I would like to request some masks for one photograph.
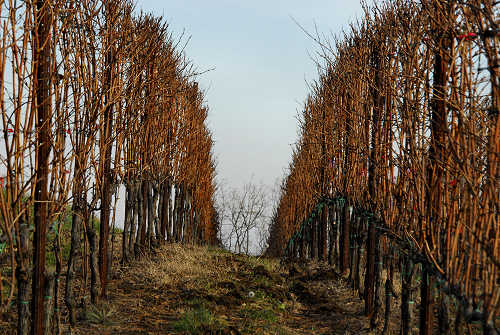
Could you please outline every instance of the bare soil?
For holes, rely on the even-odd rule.
[[[70,331],[74,334],[310,334],[369,334],[368,321],[362,314],[363,305],[343,280],[328,267],[310,263],[304,267],[294,266],[292,270],[279,264],[278,260],[235,255],[222,250],[203,247],[188,247],[171,244],[162,247],[157,255],[116,270],[110,283],[108,300],[101,303],[85,315],[77,328]],[[208,315],[197,322],[197,311]]]
[[[370,334],[369,321],[362,313],[364,304],[341,277],[331,268],[324,264],[311,263],[303,264],[280,264],[278,259],[259,258],[233,254],[218,248],[202,247],[174,244],[165,244],[154,253],[126,266],[121,266],[116,258],[108,288],[108,297],[94,306],[89,304],[78,313],[78,326],[72,329],[65,321],[67,316],[62,312],[62,334],[88,335],[95,334],[230,334]],[[0,334],[15,334],[15,317],[0,322]]]

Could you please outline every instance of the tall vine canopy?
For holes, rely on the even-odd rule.
[[[319,38],[319,77],[312,85],[300,118],[300,133],[282,189],[281,198],[273,217],[268,254],[328,260],[337,264],[364,296],[367,314],[371,316],[380,304],[376,293],[380,290],[382,278],[392,281],[392,273],[397,270],[406,289],[411,289],[411,277],[406,277],[417,265],[421,278],[421,326],[431,331],[435,286],[441,294],[455,296],[467,320],[481,319],[486,331],[492,331],[500,310],[500,125],[499,9],[498,2],[488,0],[456,1],[427,0],[419,2],[397,0],[380,2],[365,8],[364,19],[354,24],[341,36],[332,41]],[[402,304],[408,306],[410,299],[406,297]]]
[[[202,90],[195,81],[198,71],[184,53],[186,37],[173,33],[162,17],[137,12],[133,1],[125,0],[60,1],[35,0],[31,1],[0,1],[0,98],[2,139],[0,148],[0,312],[5,313],[17,310],[18,334],[60,333],[61,310],[74,326],[81,305],[89,296],[92,303],[106,297],[113,259],[118,254],[123,264],[152,250],[167,240],[203,244],[216,244],[218,226],[214,204],[215,166],[212,135],[206,123],[209,110]],[[125,222],[117,222],[116,202],[125,193]],[[123,228],[118,236],[116,226]]]

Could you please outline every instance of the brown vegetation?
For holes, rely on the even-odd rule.
[[[428,0],[420,2],[389,1],[365,10],[365,18],[333,44],[316,38],[321,48],[320,76],[305,104],[301,120],[301,134],[290,165],[290,173],[283,183],[281,200],[274,216],[268,254],[281,255],[286,250],[291,257],[318,258],[336,263],[365,297],[365,314],[372,318],[372,327],[380,325],[382,305],[390,315],[392,287],[398,276],[404,285],[401,307],[401,333],[408,333],[415,290],[414,277],[420,275],[420,334],[430,334],[434,326],[442,332],[450,331],[449,313],[456,312],[457,325],[479,320],[485,333],[498,333],[497,317],[500,313],[500,224],[498,213],[500,204],[499,163],[500,152],[499,77],[498,51],[499,47],[498,7],[491,1],[441,1]],[[450,308],[450,299],[457,302],[458,308]]]
[[[335,275],[331,268],[314,264],[305,264],[294,267],[295,271],[286,271],[279,264],[279,260],[236,255],[221,249],[202,246],[188,246],[174,243],[164,245],[155,253],[126,265],[114,267],[114,273],[108,287],[110,302],[102,301],[88,310],[74,330],[74,334],[219,334],[223,335],[248,334],[277,334],[281,335],[304,334],[369,334],[369,319],[362,316],[362,304],[360,300],[352,297],[352,290]]]
[[[215,168],[211,152],[213,141],[205,123],[209,109],[204,105],[204,96],[194,79],[196,72],[183,53],[183,37],[175,39],[161,17],[134,13],[134,3],[127,0],[99,1],[39,1],[1,1],[0,88],[0,107],[2,112],[3,144],[0,149],[1,186],[0,199],[0,319],[12,314],[17,305],[18,334],[58,333],[66,317],[75,326],[78,314],[88,306],[87,294],[93,304],[106,297],[116,238],[114,232],[116,204],[120,185],[125,185],[127,201],[121,251],[124,263],[158,246],[166,240],[210,244],[217,243],[217,226],[213,201]],[[71,237],[64,241],[64,224],[70,216]],[[46,263],[49,254],[55,257],[54,263]],[[96,214],[101,217],[96,231]],[[63,256],[63,251],[68,245],[71,249]],[[64,307],[60,297],[64,289]]]

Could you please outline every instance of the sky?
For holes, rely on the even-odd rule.
[[[201,88],[206,91],[206,103],[210,109],[208,126],[212,131],[215,142],[214,153],[217,163],[218,181],[229,187],[240,187],[250,180],[272,186],[277,179],[284,176],[291,158],[292,145],[297,141],[297,116],[309,91],[308,84],[318,76],[314,59],[318,48],[314,41],[305,34],[293,20],[312,33],[317,25],[319,33],[330,36],[339,34],[362,13],[359,1],[319,0],[252,0],[184,0],[180,1],[138,0],[137,9],[163,16],[175,37],[184,32],[190,39],[186,49],[187,55],[199,71],[211,70],[197,78]]]

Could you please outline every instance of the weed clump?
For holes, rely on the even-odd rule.
[[[116,310],[112,307],[104,305],[100,306],[92,305],[86,313],[86,317],[89,322],[94,324],[109,325],[113,324],[112,320]]]
[[[204,306],[201,305],[189,310],[181,316],[181,318],[173,324],[173,328],[175,331],[195,335],[199,334],[214,333],[221,330],[223,326],[220,321],[215,318],[211,311]]]

